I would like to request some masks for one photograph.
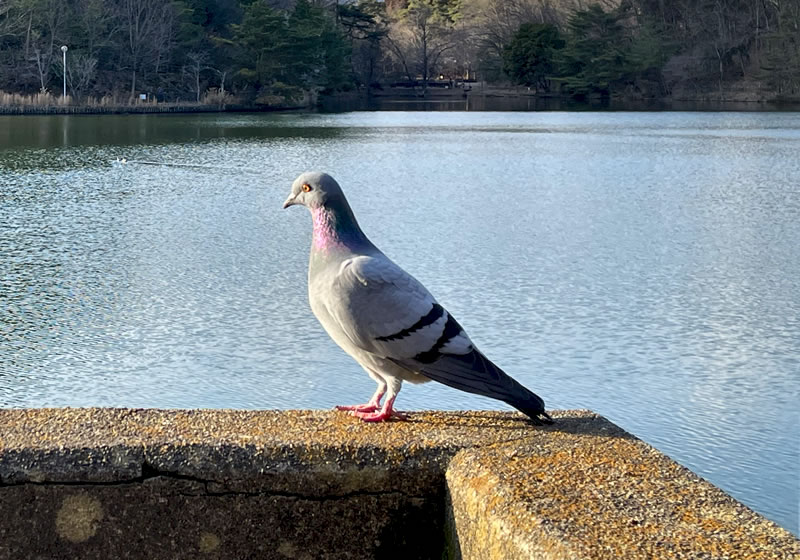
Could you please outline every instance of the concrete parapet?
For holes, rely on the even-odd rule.
[[[506,559],[701,558],[800,558],[800,541],[635,437],[589,411],[557,411],[555,426],[533,427],[520,414],[495,412],[412,412],[407,421],[368,425],[343,413],[322,411],[266,411],[82,409],[0,410],[0,558],[147,558],[277,558],[313,559],[422,558]]]

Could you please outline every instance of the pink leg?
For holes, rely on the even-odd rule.
[[[340,405],[335,407],[336,410],[344,411],[363,412],[373,412],[379,409],[381,405],[381,400],[384,394],[384,392],[380,386],[368,403],[357,405]]]
[[[387,420],[394,416],[395,417],[405,419],[403,415],[393,411],[393,405],[395,398],[394,396],[387,398],[382,407],[379,411],[367,412],[369,411],[354,411],[353,414],[364,421],[371,422],[379,422]]]

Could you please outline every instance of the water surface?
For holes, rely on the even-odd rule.
[[[544,397],[550,408],[589,408],[603,414],[790,530],[798,533],[798,395],[800,359],[800,113],[360,112],[341,114],[0,117],[0,406],[124,406],[143,407],[324,408],[366,400],[375,387],[363,371],[331,342],[311,314],[306,303],[306,270],[311,220],[303,209],[280,210],[292,179],[307,168],[328,171],[340,180],[365,231],[378,246],[421,280],[458,319],[482,349],[512,375]],[[494,401],[430,384],[405,387],[397,401],[401,409],[500,408]],[[178,164],[173,166],[114,163],[119,159]]]

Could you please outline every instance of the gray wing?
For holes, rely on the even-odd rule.
[[[357,347],[393,360],[407,360],[434,349],[463,354],[473,349],[471,342],[464,331],[441,341],[450,317],[421,283],[383,255],[354,257],[342,263],[332,285],[333,293],[324,299],[329,312],[340,328]]]
[[[357,347],[388,359],[403,368],[455,388],[501,400],[522,411],[537,423],[545,423],[548,419],[543,400],[510,377],[475,348],[465,331],[419,282],[385,256],[357,256],[343,262],[333,283],[333,292],[327,300],[328,311],[341,329]]]

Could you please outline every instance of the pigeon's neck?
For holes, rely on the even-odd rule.
[[[325,254],[337,250],[357,250],[369,246],[369,242],[359,226],[352,212],[349,207],[341,209],[332,209],[324,207],[312,209],[313,230],[312,243],[312,249],[316,252]]]

